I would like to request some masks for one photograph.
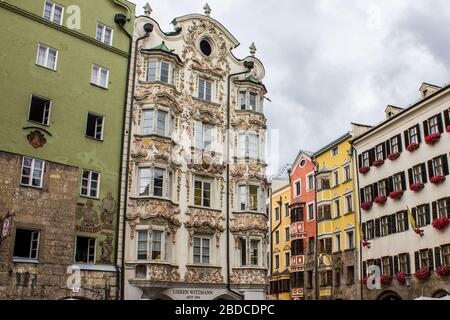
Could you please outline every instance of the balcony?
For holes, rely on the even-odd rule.
[[[129,204],[127,210],[126,216],[129,221],[139,220],[160,219],[166,220],[167,222],[172,228],[177,229],[182,225],[176,216],[181,212],[178,206],[171,201],[167,199],[159,198],[130,198]]]
[[[187,271],[184,278],[185,282],[190,283],[213,284],[224,284],[224,278],[222,274],[222,268],[220,267],[208,266],[192,265],[187,267]]]
[[[249,213],[233,213],[233,217],[231,220],[230,232],[235,233],[250,232],[251,234],[260,235],[265,235],[269,232],[268,219],[266,215],[257,213],[253,214]]]
[[[267,273],[267,269],[261,268],[253,268],[244,267],[240,268],[232,268],[231,281],[232,284],[247,285],[267,285],[268,283]]]
[[[134,279],[129,282],[135,285],[140,287],[144,286],[147,287],[154,286],[155,283],[162,282],[170,283],[171,282],[178,282],[181,278],[180,274],[178,270],[178,266],[171,265],[170,263],[156,263],[146,262],[140,263],[133,264],[127,264],[133,266],[135,273]]]

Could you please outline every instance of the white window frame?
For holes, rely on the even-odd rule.
[[[41,234],[40,230],[29,229],[25,228],[17,228],[16,231],[16,238],[17,238],[17,229],[18,230],[28,231],[31,232],[30,247],[29,253],[28,257],[23,257],[13,256],[13,261],[21,260],[26,261],[38,261],[39,257],[40,238]],[[33,257],[33,251],[35,251],[35,255]],[[14,245],[13,249],[14,251],[15,244],[14,242],[13,247]],[[16,241],[17,239],[14,240]]]
[[[315,207],[314,202],[311,202],[307,203],[306,207],[308,212],[307,213],[307,222],[314,221],[316,216]],[[312,204],[312,209],[313,217],[314,218],[310,219],[310,211],[309,209]]]
[[[64,16],[65,10],[64,6],[57,4],[52,1],[46,0],[44,3],[43,14],[43,18],[46,20],[59,25],[62,25],[64,20]],[[61,21],[58,22],[54,21],[55,16],[54,18],[55,8],[57,7],[61,8]],[[47,4],[49,4],[52,6],[50,16],[49,20],[45,18],[45,13]]]
[[[341,205],[340,199],[338,198],[333,200],[334,218],[338,218],[342,216]]]
[[[161,82],[167,84],[173,85],[174,83],[175,68],[173,63],[168,61],[169,60],[161,59],[149,59],[147,62],[147,72],[146,81],[149,82]],[[161,72],[163,63],[168,64],[168,80],[166,81],[162,80],[162,74]],[[150,78],[150,66],[151,64],[155,64],[155,68],[154,69],[155,71],[154,78]]]
[[[433,177],[439,176],[443,176],[444,174],[443,160],[441,156],[433,159],[432,159]],[[440,170],[439,171],[439,172],[436,171]]]
[[[204,123],[200,121],[195,121],[194,126],[195,127],[194,131],[194,147],[198,150],[211,151],[215,150],[213,145],[215,142],[215,127],[212,125]],[[208,131],[209,133],[209,141],[206,138],[208,135]]]
[[[284,228],[285,232],[285,240],[286,242],[290,241],[290,226],[288,226]]]
[[[341,247],[341,236],[340,232],[334,235],[333,240],[334,244],[333,245],[333,253],[340,252],[342,248]]]
[[[213,102],[214,82],[215,81],[199,77],[198,80],[197,84],[198,88],[198,96],[197,94],[198,99],[209,102]],[[208,92],[207,91],[207,85],[209,82],[211,90],[210,93],[210,98],[208,101],[207,96]],[[201,89],[200,84],[202,80],[204,83],[203,92],[201,92]]]
[[[152,229],[143,227],[137,229],[136,244],[136,261],[168,262],[170,258],[170,251],[168,246],[170,246],[170,240],[169,238],[170,234],[164,228],[160,227],[152,226]],[[155,244],[154,238],[155,232],[161,233],[160,249],[161,253],[161,259],[153,259],[154,244]],[[139,252],[140,254],[139,245],[139,233],[146,233],[146,258],[144,259],[139,258]]]
[[[342,169],[343,173],[344,180],[346,180],[343,182],[348,182],[352,180],[352,178],[351,165],[349,164],[345,164],[347,165],[344,165]],[[348,177],[347,175],[347,171],[346,171],[348,168]]]
[[[410,144],[419,144],[419,134],[417,126],[414,126],[408,130],[408,135]]]
[[[102,88],[107,89],[109,88],[109,83],[110,71],[109,69],[96,64],[93,64],[91,70],[91,78],[90,83],[94,85]],[[101,83],[101,78],[104,70],[105,72],[106,70],[106,76],[105,85],[104,87]],[[97,67],[97,76],[95,80],[94,78],[94,71]]]
[[[203,178],[199,176],[195,176],[193,180],[194,189],[193,196],[193,203],[195,207],[210,208],[208,209],[214,208],[215,204],[214,197],[215,196],[214,189],[215,182],[214,179],[209,179]],[[201,205],[197,205],[195,201],[196,199],[195,194],[196,188],[195,186],[197,182],[201,182],[201,196],[200,201],[201,199]],[[210,200],[210,205],[208,206],[204,206],[206,198],[204,197],[205,185],[205,184],[209,184],[210,186],[210,197],[209,202]]]
[[[387,198],[387,182],[386,180],[382,180],[378,182],[377,181],[378,191],[379,196],[386,196]]]
[[[393,177],[393,183],[394,191],[397,191],[402,190],[403,186],[402,181],[402,176],[399,172],[399,174],[395,174]]]
[[[447,207],[447,198],[443,199],[438,200],[436,205],[437,207],[437,214],[439,218],[443,218],[447,217],[450,218],[450,208]]]
[[[83,169],[81,173],[81,181],[80,192],[80,196],[88,198],[97,199],[99,198],[100,190],[101,177],[101,173],[96,171],[85,169]],[[98,176],[96,194],[95,196],[91,196],[92,186],[93,181],[92,176],[94,173],[99,175]],[[83,181],[87,178],[84,178],[84,174],[86,171],[89,175],[87,179],[87,187],[87,195],[83,194]]]
[[[96,140],[103,141],[105,124],[105,116],[92,112],[88,112],[87,118],[86,121],[86,126],[85,131],[86,137],[92,139]],[[90,115],[97,117],[95,125],[95,128],[94,137],[87,135],[87,127],[89,118],[89,114]],[[101,137],[97,138],[99,127],[98,120],[101,119],[100,132],[100,136]]]
[[[98,22],[97,21],[96,32],[96,40],[107,45],[112,46],[113,41],[114,29],[102,23]],[[109,30],[111,35],[110,37],[110,41],[108,42],[105,41],[106,34],[106,30]],[[101,36],[100,34],[100,39],[97,38],[99,30],[100,30]]]
[[[260,205],[261,207],[260,198],[262,190],[261,186],[256,184],[250,183],[238,183],[237,189],[238,191],[238,203],[239,211],[259,212],[261,210]],[[257,188],[256,201],[256,210],[251,209],[250,206],[250,188],[252,187]],[[241,195],[242,196],[241,192],[241,188],[245,188],[246,194],[245,192],[246,198],[245,208],[243,211],[241,205],[242,203]],[[280,208],[279,212],[280,220],[282,214]]]
[[[294,191],[295,197],[298,197],[302,195],[302,180],[301,178],[295,181],[294,182]],[[298,191],[297,186],[299,186],[299,190]]]
[[[193,239],[192,252],[192,260],[194,265],[212,265],[212,247],[213,249],[212,237],[208,236],[200,235],[194,235]],[[198,262],[195,261],[195,243],[196,239],[200,239],[200,261]],[[204,240],[208,240],[209,244],[208,251],[208,259],[209,261],[207,263],[203,261],[204,256],[203,251],[204,250],[203,243]]]
[[[384,157],[383,146],[382,144],[375,146],[375,158],[376,158],[375,160],[379,161],[384,160],[383,157]]]
[[[429,133],[432,134],[439,133],[439,124],[438,115],[436,115],[432,117],[428,120]]]
[[[142,112],[142,118],[140,126],[141,134],[144,136],[155,135],[165,137],[170,137],[172,133],[171,132],[172,115],[168,109],[157,106],[144,106]],[[166,114],[165,121],[164,126],[165,126],[164,130],[164,134],[160,134],[158,131],[158,117],[160,112]],[[152,113],[152,119],[151,128],[150,132],[145,132],[145,123],[146,125],[145,114],[148,113]]]
[[[335,170],[332,172],[333,182],[333,187],[337,187],[339,184],[340,177],[339,176],[339,170]],[[337,178],[336,176],[337,174]]]
[[[427,214],[426,207],[425,205],[421,205],[421,206],[416,207],[417,225],[419,227],[425,227],[427,224],[426,218]]]
[[[242,89],[240,90],[239,91],[239,100],[238,98],[239,104],[239,110],[244,110],[256,112],[260,112],[261,108],[260,109],[261,98],[259,94],[255,91],[250,89]],[[253,107],[251,104],[251,96],[255,96],[255,104]],[[244,99],[244,104],[242,103],[243,101]]]
[[[348,214],[354,212],[353,195],[354,194],[351,193],[344,195],[345,203],[345,213]],[[349,207],[349,202],[350,204],[351,207]]]
[[[43,177],[45,170],[46,161],[37,159],[30,157],[25,157],[25,155],[22,159],[21,174],[20,185],[34,188],[41,189],[43,185]],[[39,182],[40,182],[39,186],[35,186],[33,185],[34,175],[35,170],[39,170],[35,168],[35,164],[37,160],[38,161],[42,163],[41,173],[39,178]],[[29,176],[24,176],[23,171],[25,167],[25,159],[27,159],[31,160],[31,166],[25,168],[29,168],[30,172]],[[28,178],[30,182],[26,183],[23,183],[22,181],[24,177]]]
[[[399,153],[399,143],[398,136],[394,136],[396,137],[392,137],[389,141],[391,154],[398,153]]]
[[[367,151],[362,153],[362,163],[363,161],[362,166],[365,167],[370,167],[370,160],[369,151]]]
[[[39,43],[37,48],[36,65],[54,71],[58,70],[57,69],[59,53],[59,50],[57,49],[41,43]],[[49,61],[50,51],[54,51],[55,53],[55,63],[53,68],[49,65]],[[41,64],[39,60],[40,52],[41,48],[45,49],[45,55],[43,64]]]
[[[416,183],[423,183],[422,178],[422,165],[417,165],[412,168],[412,174],[413,182]]]
[[[39,123],[39,124],[47,126],[50,126],[51,113],[52,107],[52,103],[53,101],[51,99],[33,94],[32,93],[30,100],[29,108],[28,112],[28,116],[27,120],[31,122]],[[37,122],[33,120],[30,119],[31,111],[31,109],[33,98],[41,99],[42,100],[46,100],[50,103],[48,105],[47,118],[47,122]],[[45,120],[45,115],[44,113],[44,119],[42,120]]]
[[[406,227],[409,222],[405,219],[405,215],[404,212],[398,212],[395,214],[396,226],[396,232],[398,233],[406,231]]]
[[[311,174],[306,175],[306,183],[307,187],[306,185],[307,190],[306,191],[308,192],[314,190],[315,186],[315,184],[314,173],[309,173]],[[310,185],[310,181],[312,181],[312,185]],[[312,180],[309,179],[312,177]]]
[[[75,241],[75,247],[74,262],[76,263],[80,263],[76,261],[76,254],[78,250],[77,246],[78,238],[79,237],[83,238],[87,238],[89,240],[88,243],[88,248],[87,257],[88,261],[84,261],[81,263],[85,264],[90,265],[94,265],[96,264],[97,252],[97,238],[94,237],[84,236],[77,235]],[[92,255],[90,251],[92,249],[94,250],[93,257],[93,261],[91,261],[90,257],[92,257]],[[92,247],[91,240],[95,241],[94,242],[94,244]]]
[[[142,165],[138,167],[137,174],[137,197],[144,198],[149,198],[170,199],[172,191],[172,172],[166,168],[161,166],[156,166]],[[155,190],[154,186],[155,178],[155,173],[157,169],[163,171],[163,177],[162,196],[155,195]],[[143,193],[141,196],[141,190],[142,174],[143,170],[148,170],[150,174],[148,187],[149,187],[149,193],[144,195]]]

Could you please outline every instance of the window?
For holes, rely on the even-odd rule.
[[[291,252],[292,256],[299,256],[304,255],[304,240],[302,239],[297,239],[291,242]]]
[[[389,257],[386,257],[382,258],[382,266],[383,270],[382,271],[383,275],[391,275],[392,273],[391,258]]]
[[[200,41],[200,49],[202,53],[206,56],[210,56],[212,53],[212,46],[210,42],[208,40],[204,39]]]
[[[259,253],[260,241],[258,240],[251,240],[250,243],[250,248],[251,252],[250,263],[252,266],[258,266],[259,264]]]
[[[100,173],[87,170],[83,170],[82,176],[81,193],[82,196],[90,197],[94,198],[98,198],[99,191]]]
[[[450,267],[450,245],[445,245],[441,247],[442,259],[442,264],[445,266]]]
[[[371,202],[373,201],[372,196],[372,186],[369,186],[364,189],[365,202]]]
[[[400,255],[399,256],[399,271],[404,273],[407,274],[409,273],[409,254],[402,254]]]
[[[285,241],[290,241],[290,227],[286,227],[285,230]]]
[[[285,206],[285,217],[290,217],[290,214],[289,203],[286,203]]]
[[[351,285],[355,284],[355,267],[353,266],[348,266],[347,269],[347,285]]]
[[[292,288],[304,288],[304,272],[296,272],[292,274],[291,275],[291,284]]]
[[[417,226],[419,227],[423,227],[427,225],[429,217],[427,217],[428,214],[426,205],[423,205],[416,208],[417,220]]]
[[[75,263],[94,264],[95,264],[96,256],[96,239],[94,238],[82,237],[78,236],[76,240],[76,246]]]
[[[258,211],[258,199],[259,187],[251,185],[240,185],[239,187],[240,207],[241,211],[249,210],[252,211]],[[280,218],[280,213],[279,208],[276,208],[275,210],[277,220],[281,219]]]
[[[258,136],[255,134],[249,134],[248,137],[248,154],[249,158],[253,159],[257,159],[258,157]]]
[[[335,252],[340,252],[341,250],[341,238],[340,234],[336,234],[335,237],[334,253]]]
[[[416,127],[413,127],[408,130],[409,142],[411,144],[418,144],[420,143],[419,138],[418,126],[414,126]]]
[[[238,157],[241,158],[249,157],[251,159],[258,159],[259,155],[259,137],[257,134],[247,133],[249,134],[244,133],[240,133],[239,136],[239,142]]]
[[[277,207],[275,209],[275,220],[278,221],[280,220],[280,209],[281,208]],[[241,210],[245,210],[246,200],[246,195],[245,198],[241,200]],[[246,192],[245,188],[246,187],[242,186],[243,191]],[[241,193],[242,196],[242,191]],[[242,201],[243,200],[245,201]]]
[[[413,179],[413,183],[423,183],[422,179],[423,175],[422,169],[422,165],[418,165],[418,166],[413,167],[412,171],[413,175],[412,174]]]
[[[307,289],[313,289],[313,283],[314,279],[313,275],[313,271],[307,271]]]
[[[259,108],[258,103],[259,97],[257,93],[250,91],[240,91],[239,95],[240,107],[241,110],[244,110],[259,111]]]
[[[21,185],[40,188],[42,187],[44,169],[45,165],[45,161],[34,159],[35,158],[24,157],[22,162]]]
[[[324,271],[320,273],[320,287],[324,288],[325,287],[331,287],[332,285],[332,270],[328,270],[330,271]]]
[[[212,150],[213,130],[214,130],[212,126],[203,123],[199,121],[196,121],[195,126],[195,147],[200,150],[212,151],[210,150]]]
[[[404,211],[396,213],[396,231],[398,232],[402,232],[406,230],[407,230],[408,224],[407,216],[407,212],[402,212]]]
[[[362,167],[370,167],[369,152],[367,151],[362,154]]]
[[[166,61],[160,60],[150,60],[148,63],[147,81],[153,82],[154,81],[160,81],[164,83],[170,84],[174,84],[174,69],[173,64]]]
[[[383,144],[379,144],[381,145],[376,146],[375,150],[375,154],[376,160],[381,161],[379,160],[384,160],[384,149]]]
[[[439,218],[443,218],[447,217],[450,218],[450,206],[449,208],[450,199],[444,199],[437,201],[437,211]]]
[[[140,260],[163,261],[168,259],[168,255],[167,250],[168,249],[164,250],[169,243],[168,239],[168,235],[164,231],[158,230],[139,230],[137,240],[138,244],[137,259]]]
[[[400,151],[399,146],[399,140],[398,136],[396,136],[390,139],[390,147],[391,153],[398,153]]]
[[[200,180],[196,180],[195,183],[195,195],[194,204],[197,206],[205,207],[210,208],[212,204],[211,203],[212,188],[212,184],[210,181]]]
[[[320,181],[321,183],[321,190],[326,190],[330,189],[330,178],[328,177],[323,177],[323,179],[322,177]]]
[[[58,50],[39,43],[36,61],[37,66],[38,65],[44,67],[48,69],[56,71],[57,65],[58,54]]]
[[[275,233],[275,243],[278,244],[280,243],[280,239],[279,232],[278,229]]]
[[[193,260],[195,264],[210,264],[210,241],[212,241],[208,238],[200,237],[194,237],[193,254]]]
[[[335,157],[338,155],[338,149],[339,151],[338,147],[334,147],[336,148],[333,148],[331,152],[332,152],[332,156]]]
[[[279,255],[275,255],[275,269],[279,269],[280,267],[280,262]]]
[[[16,229],[13,258],[20,259],[37,260],[39,251],[40,232],[36,230],[20,229]]]
[[[304,221],[304,217],[302,208],[295,208],[291,210],[291,223],[299,222],[303,222]]]
[[[313,190],[314,188],[314,174],[311,174],[307,176],[307,191]]]
[[[381,180],[383,181],[378,182],[378,195],[381,196],[387,196],[387,189],[386,180]]]
[[[329,205],[318,206],[319,214],[319,219],[324,220],[331,219],[331,206]]]
[[[63,18],[64,8],[61,6],[54,3],[50,1],[46,1],[45,4],[43,18],[47,20],[60,25],[62,24]]]
[[[315,251],[315,239],[314,237],[310,237],[308,241],[308,254],[313,255]]]
[[[40,124],[48,126],[49,125],[51,104],[51,100],[35,96],[32,96],[31,101],[29,112],[28,120],[33,122],[40,123]]]
[[[348,231],[346,232],[347,238],[347,250],[351,250],[355,248],[354,233],[353,231]]]
[[[109,70],[105,68],[101,67],[97,65],[93,65],[92,67],[91,80],[91,84],[107,89],[108,88],[109,78]]]
[[[389,225],[390,223],[389,216],[386,216],[381,218],[381,236],[385,236],[389,235]]]
[[[198,98],[202,100],[209,101],[213,100],[212,99],[212,81],[207,80],[200,78],[199,77],[198,84],[198,88],[199,86],[198,93]]]
[[[334,187],[338,186],[339,184],[339,173],[338,171],[334,171],[333,173]]]
[[[395,176],[394,174],[393,181],[394,191],[398,191],[403,190],[403,181],[402,174],[396,174]]]
[[[112,45],[113,33],[113,29],[102,24],[98,23],[97,22],[96,39],[98,41],[104,43],[108,45]]]
[[[432,160],[433,177],[439,176],[443,176],[444,175],[443,166],[443,160],[442,162],[443,157],[438,157]]]
[[[421,268],[423,268],[430,267],[430,263],[431,261],[430,257],[429,250],[421,250],[419,254],[420,264]]]
[[[247,264],[247,250],[246,239],[242,238],[240,238],[239,241],[239,246],[241,257],[241,266],[246,266]]]
[[[341,277],[340,279],[341,272],[340,268],[335,268],[334,275],[334,286],[336,287],[340,287],[341,283],[340,283],[341,281]]]
[[[314,208],[314,204],[312,203],[313,204],[308,204],[308,221],[311,221],[315,219]]]
[[[335,200],[334,203],[334,217],[337,218],[341,216],[340,207],[340,200]]]
[[[296,182],[295,183],[295,191],[296,197],[300,196],[301,194],[301,180]]]
[[[290,254],[289,252],[285,252],[285,257],[286,267],[289,267],[290,265]]]
[[[161,136],[170,136],[169,117],[169,112],[159,109],[146,109],[143,111],[142,132],[143,135],[148,135],[155,134]]]
[[[374,239],[375,234],[374,233],[374,221],[372,220],[367,222],[367,231],[366,236],[367,240],[371,240]]]
[[[438,116],[436,115],[428,120],[429,132],[430,134],[439,133],[439,123]]]
[[[345,196],[346,208],[346,213],[352,213],[353,211],[353,204],[352,195],[350,194]]]
[[[88,113],[86,129],[86,136],[94,139],[101,140],[103,139],[103,131],[104,117],[102,116],[91,113]]]
[[[346,165],[344,168],[344,180],[345,178],[344,182],[347,182],[351,180],[351,169],[350,165]]]

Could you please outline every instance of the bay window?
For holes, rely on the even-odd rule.
[[[142,128],[142,135],[150,135],[154,134],[167,137],[171,134],[170,129],[170,122],[173,121],[173,117],[170,117],[170,113],[168,111],[156,108],[149,108],[143,110],[143,119],[141,124]]]
[[[210,125],[203,123],[200,121],[196,121],[195,124],[195,148],[200,150],[211,151],[212,151],[213,135],[214,131],[214,127]]]
[[[163,261],[167,261],[169,257],[170,234],[162,230],[151,230],[148,229],[144,230],[137,230],[137,260]]]
[[[250,210],[251,211],[258,211],[259,209],[258,196],[259,192],[259,188],[258,186],[250,185],[239,185],[238,189],[239,191],[239,209],[242,211]]]
[[[139,196],[144,197],[150,196],[167,198],[170,197],[171,182],[172,178],[172,173],[167,170],[163,168],[147,167],[141,167],[138,174],[139,176]]]
[[[258,239],[251,239],[248,241],[244,238],[239,239],[240,259],[241,266],[258,266],[260,265],[260,261],[261,241]],[[248,257],[247,252],[251,253]]]
[[[259,102],[260,99],[258,94],[250,90],[244,90],[239,92],[239,99],[240,109],[243,110],[260,111]]]
[[[260,157],[260,152],[262,148],[260,148],[260,137],[258,134],[250,133],[241,133],[239,134],[238,143],[238,157],[241,158],[259,159]]]
[[[212,81],[200,78],[199,77],[198,84],[198,98],[202,100],[208,101],[212,101],[212,91],[213,83]]]
[[[172,63],[162,60],[151,59],[153,60],[149,60],[148,65],[147,81],[160,81],[164,83],[170,84],[174,84],[174,67]]]
[[[195,179],[195,183],[194,202],[195,206],[205,207],[210,208],[212,205],[212,181],[211,181],[198,178]]]
[[[193,246],[193,260],[194,264],[203,264],[207,265],[210,264],[210,255],[211,239],[208,237],[194,237]]]

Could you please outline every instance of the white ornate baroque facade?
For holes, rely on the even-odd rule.
[[[264,299],[267,288],[267,268],[268,218],[265,212],[265,193],[268,186],[265,174],[265,143],[266,121],[263,111],[263,103],[266,90],[262,82],[265,71],[263,65],[255,56],[256,49],[253,44],[250,49],[251,55],[241,61],[230,52],[240,44],[220,23],[210,17],[210,9],[205,5],[205,15],[192,14],[176,18],[173,22],[176,31],[169,33],[163,32],[156,21],[150,17],[151,9],[146,6],[146,15],[135,19],[136,63],[132,66],[135,73],[129,108],[130,134],[127,186],[125,202],[125,299]]]

